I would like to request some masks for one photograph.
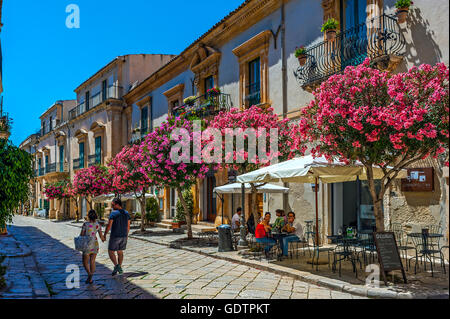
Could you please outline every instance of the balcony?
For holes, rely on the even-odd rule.
[[[342,73],[347,66],[355,66],[361,64],[366,58],[370,58],[373,66],[382,70],[393,70],[402,59],[404,49],[406,42],[395,17],[390,15],[383,14],[353,28],[347,30],[337,35],[335,41],[325,41],[315,45],[307,49],[307,61],[305,65],[298,68],[294,73],[299,83],[305,90],[312,91],[331,75],[335,74]]]
[[[4,113],[3,110],[0,110],[0,139],[5,139],[9,138],[11,128],[12,120],[9,116],[8,113]]]
[[[229,111],[231,108],[231,96],[228,94],[224,94],[220,93],[218,94],[206,94],[202,96],[197,97],[192,103],[180,106],[172,110],[172,114],[175,116],[182,116],[203,118],[210,117],[217,115],[221,111]]]
[[[96,165],[101,164],[101,155],[99,154],[95,154],[93,155],[89,155],[88,158],[88,166],[90,167]]]
[[[85,168],[84,167],[84,159],[83,159],[78,158],[73,160],[73,168],[74,170],[79,169]]]
[[[99,105],[105,101],[109,99],[120,99],[121,95],[121,87],[113,85],[106,89],[106,92],[101,91],[90,97],[89,102],[87,106],[85,101],[77,105],[76,107],[69,111],[69,120],[72,120],[76,118]]]
[[[42,167],[38,169],[38,175],[36,176],[43,176],[45,171],[43,167]]]
[[[46,165],[45,170],[45,174],[47,174],[51,173],[56,172],[56,163],[53,163]]]

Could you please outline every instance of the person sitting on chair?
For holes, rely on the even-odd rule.
[[[264,216],[264,219],[256,226],[255,235],[255,239],[257,243],[266,244],[265,247],[265,251],[267,255],[268,253],[272,247],[276,244],[276,241],[272,238],[268,237],[267,233],[271,231],[270,221],[271,217],[271,213],[270,212],[266,212]]]
[[[296,242],[301,241],[301,238],[303,238],[303,229],[300,223],[299,222],[295,222],[295,213],[293,212],[289,212],[287,218],[288,216],[288,222],[282,229],[282,231],[289,233],[289,235],[283,238],[282,241],[282,246],[283,254],[284,256],[288,256],[288,252],[289,242]]]

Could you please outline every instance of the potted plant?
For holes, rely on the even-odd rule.
[[[322,26],[321,28],[321,32],[326,32],[326,37],[327,41],[334,41],[336,37],[336,34],[339,24],[337,20],[333,18],[329,18]]]
[[[1,116],[0,119],[0,139],[4,139],[6,140],[9,138],[10,134],[10,119],[6,116]]]
[[[215,87],[212,88],[208,90],[207,89],[207,94],[210,96],[217,96],[221,93],[219,88]]]
[[[295,52],[295,56],[298,58],[300,66],[304,66],[307,60],[306,48],[303,46],[298,47],[300,48],[296,48]]]
[[[196,96],[188,96],[190,97],[186,97],[183,101],[184,104],[186,105],[193,106],[194,103],[196,99]]]
[[[409,11],[409,7],[414,3],[410,0],[397,0],[395,4],[395,6],[397,9],[396,13],[397,17],[398,23],[402,23],[406,22],[407,16]]]
[[[157,199],[155,197],[151,197],[147,199],[146,204],[146,219],[149,225],[154,227],[156,223],[160,221],[159,206]]]
[[[181,226],[182,225],[186,223],[186,217],[185,215],[183,206],[180,200],[178,198],[176,206],[176,215],[172,223],[173,228],[180,228]],[[189,213],[192,219],[194,205],[193,198],[193,196],[191,190],[184,190],[182,194],[185,201],[188,207]]]

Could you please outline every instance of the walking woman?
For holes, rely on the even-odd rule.
[[[95,239],[94,245],[88,250],[90,251],[83,252],[83,264],[88,276],[85,284],[92,284],[93,282],[92,277],[95,272],[96,264],[96,257],[99,251],[99,246],[97,238],[97,232],[99,235],[101,240],[104,242],[105,238],[102,232],[102,226],[97,222],[98,217],[95,210],[90,210],[88,213],[88,221],[83,224],[80,236],[90,236]]]

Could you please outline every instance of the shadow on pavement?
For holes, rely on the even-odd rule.
[[[134,277],[142,277],[148,274],[145,272],[127,273],[113,277],[111,275],[112,270],[104,265],[96,262],[96,271],[93,278],[94,283],[90,285],[85,283],[87,276],[82,264],[81,253],[67,246],[67,245],[35,227],[25,226],[27,227],[10,225],[8,228],[9,232],[18,240],[28,245],[33,252],[33,256],[37,264],[39,271],[46,282],[48,288],[53,298],[60,299],[155,299],[157,298],[140,287],[127,280],[127,278]],[[74,268],[79,270],[79,287],[71,288],[66,285],[66,279],[71,276],[69,279],[74,277]],[[101,251],[100,254],[105,253]]]

